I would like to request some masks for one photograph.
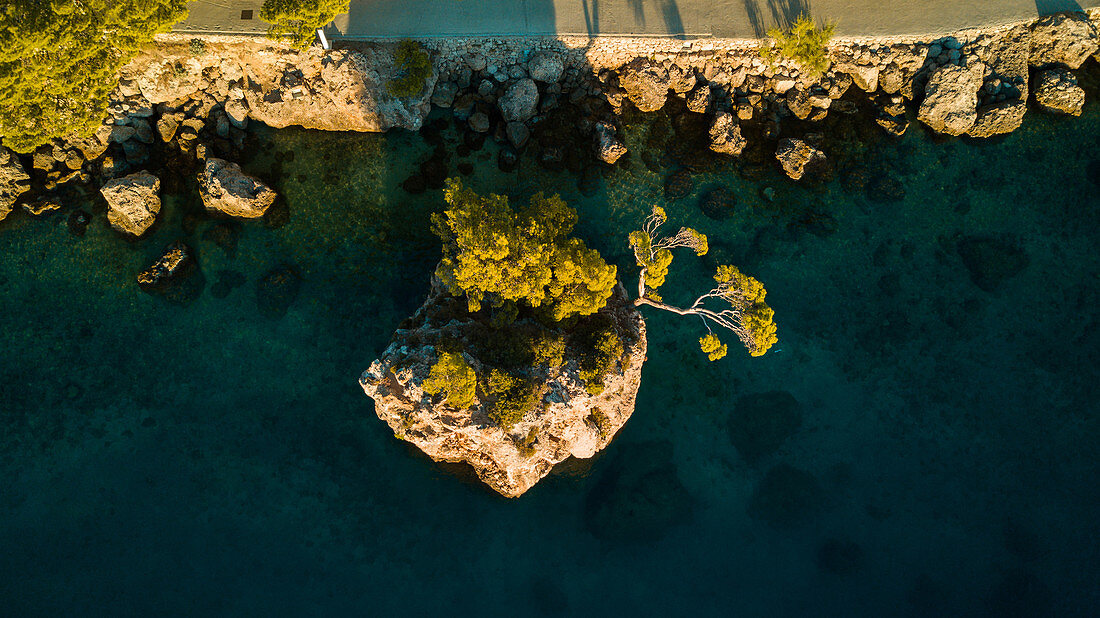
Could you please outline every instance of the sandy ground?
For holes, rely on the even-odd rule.
[[[997,25],[1030,19],[1040,14],[1100,6],[1100,0],[976,0],[968,2],[951,0],[814,0],[692,0],[351,0],[349,12],[338,17],[328,29],[331,37],[344,36],[354,38],[424,36],[585,34],[743,38],[761,37],[767,29],[806,12],[820,19],[836,19],[840,36],[860,36],[944,33],[972,27]],[[189,4],[189,17],[174,30],[183,32],[240,34],[263,33],[267,25],[258,18],[263,0],[195,0]],[[243,20],[241,12],[252,9],[253,19]]]

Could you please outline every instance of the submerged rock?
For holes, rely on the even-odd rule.
[[[258,179],[244,173],[238,164],[215,158],[208,158],[200,178],[199,187],[203,204],[208,211],[217,212],[231,216],[246,218],[260,218],[274,202],[277,196],[275,192]]]
[[[699,206],[704,215],[715,220],[725,220],[730,218],[734,213],[734,209],[736,205],[736,198],[732,191],[724,187],[717,187],[706,192],[699,200]]]
[[[611,542],[650,542],[663,536],[666,531],[687,516],[691,512],[692,499],[678,476],[673,458],[672,445],[666,441],[625,445],[616,453],[614,462],[599,478],[585,499],[585,522],[588,529],[598,539]]]
[[[162,295],[166,300],[179,304],[188,304],[200,295],[205,283],[193,251],[188,245],[181,241],[175,241],[169,245],[153,263],[137,275],[137,283],[144,292]]]
[[[301,286],[301,276],[295,267],[285,264],[276,267],[265,274],[259,281],[256,288],[257,303],[261,312],[270,317],[280,317],[284,315],[299,295]]]
[[[554,466],[571,457],[588,458],[607,446],[632,413],[646,351],[645,324],[620,285],[606,307],[593,316],[582,318],[574,330],[564,334],[566,343],[559,361],[539,364],[508,358],[525,353],[515,344],[546,329],[521,319],[504,330],[488,327],[485,318],[467,313],[464,300],[453,297],[437,279],[425,303],[395,335],[389,347],[359,378],[364,391],[375,400],[375,413],[390,426],[394,433],[439,462],[468,462],[482,481],[504,496],[517,498],[548,474]],[[530,406],[510,428],[492,421],[489,412],[496,398],[479,385],[469,404],[459,408],[450,406],[445,395],[426,394],[423,386],[447,341],[457,342],[459,353],[480,381],[490,375],[490,369],[518,363],[530,389]],[[602,385],[584,379],[580,369],[586,345],[568,343],[582,325],[610,329],[622,343],[623,354],[598,378]]]
[[[1080,116],[1085,100],[1085,92],[1078,84],[1077,78],[1070,71],[1060,68],[1056,68],[1042,71],[1038,74],[1034,88],[1035,101],[1044,111],[1076,116]]]
[[[776,153],[776,158],[782,166],[786,174],[793,180],[799,180],[808,172],[814,172],[823,167],[826,161],[826,157],[824,153],[800,139],[784,138],[779,141]]]
[[[664,194],[667,201],[676,200],[685,197],[690,194],[694,187],[694,183],[692,179],[690,171],[686,169],[680,169],[675,171],[667,177],[664,183]]]
[[[996,292],[1006,280],[1022,272],[1029,264],[1029,257],[1017,243],[997,238],[968,236],[959,240],[956,249],[969,273],[973,283],[986,292]]]
[[[809,473],[786,464],[779,464],[769,470],[754,492],[748,507],[748,514],[755,519],[759,519],[775,527],[793,527],[804,523],[822,510],[825,503],[825,494],[816,478]]]
[[[15,154],[6,148],[0,146],[0,220],[4,219],[10,212],[19,197],[30,189],[30,177]]]
[[[965,133],[973,127],[977,119],[978,90],[983,86],[984,67],[981,63],[975,62],[968,66],[946,65],[932,72],[925,89],[925,98],[919,109],[918,118],[936,132],[956,136]]]
[[[147,171],[141,171],[136,173],[109,181],[99,190],[108,204],[108,221],[115,230],[135,236],[141,236],[152,226],[161,207],[161,202],[159,197],[160,179]]]

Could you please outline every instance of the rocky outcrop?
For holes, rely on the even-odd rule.
[[[160,179],[145,170],[128,176],[109,181],[99,190],[108,204],[108,220],[112,227],[118,231],[135,236],[141,236],[152,226],[161,207],[161,202],[159,197]]]
[[[733,156],[739,156],[747,144],[747,140],[742,135],[738,121],[729,112],[717,112],[709,128],[709,149],[717,153]]]
[[[1078,12],[1068,12],[1042,17],[1032,26],[1029,62],[1032,66],[1039,67],[1052,64],[1061,64],[1074,69],[1079,68],[1088,56],[1096,52],[1098,48],[1097,31],[1084,13]]]
[[[238,164],[215,158],[208,158],[200,178],[199,189],[204,206],[208,211],[217,212],[234,217],[251,218],[261,217],[274,202],[277,194],[260,180],[244,173]]]
[[[1035,101],[1044,111],[1076,116],[1080,116],[1085,100],[1085,92],[1078,84],[1077,79],[1068,69],[1056,68],[1042,71],[1038,74],[1034,89]]]
[[[11,211],[17,199],[30,189],[30,177],[24,169],[16,155],[6,148],[0,146],[0,220],[4,219]]]
[[[627,153],[627,147],[617,138],[615,126],[609,123],[601,121],[596,126],[596,139],[597,157],[605,163],[612,165],[616,163],[621,157]]]
[[[539,94],[537,86],[532,79],[526,78],[517,80],[509,86],[498,100],[498,106],[506,122],[525,122],[534,116],[538,108]]]
[[[529,367],[529,378],[537,390],[535,402],[512,427],[502,427],[491,420],[488,411],[492,398],[479,383],[473,403],[463,408],[451,407],[444,396],[425,393],[423,386],[439,356],[439,345],[449,340],[462,343],[460,355],[481,380],[491,369],[475,356],[477,342],[485,340],[485,325],[464,312],[465,300],[452,297],[437,280],[426,302],[402,329],[398,330],[388,348],[361,376],[360,385],[375,402],[375,413],[402,439],[415,446],[436,461],[469,463],[482,481],[504,496],[517,498],[568,457],[589,458],[605,447],[632,414],[646,352],[644,322],[620,285],[606,308],[584,320],[601,320],[621,338],[625,352],[603,377],[603,390],[592,389],[581,377],[579,352],[568,343],[560,366]]]
[[[937,132],[956,136],[965,133],[973,127],[977,119],[978,90],[983,86],[984,65],[975,62],[966,67],[954,65],[945,65],[932,73],[925,88],[925,98],[920,107],[918,114],[919,119]]]
[[[664,106],[670,86],[668,70],[660,65],[654,64],[646,59],[639,59],[619,69],[619,83],[626,95],[639,111],[646,112],[658,111]]]
[[[825,154],[801,139],[784,138],[779,141],[776,157],[789,177],[794,180],[799,180],[808,172],[814,172],[824,165],[826,161]]]
[[[968,134],[975,137],[988,137],[1013,131],[1021,126],[1027,107],[1029,70],[1028,59],[1030,44],[1030,30],[1025,26],[1021,25],[996,34],[982,49],[980,59],[988,68],[987,80],[979,94],[979,105],[975,124],[968,130]]]
[[[160,256],[151,264],[137,275],[136,279],[140,288],[147,293],[161,296],[167,301],[178,304],[188,304],[200,296],[205,284],[193,250],[183,241],[175,241],[167,246]]]

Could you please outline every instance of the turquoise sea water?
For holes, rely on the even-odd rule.
[[[749,161],[689,161],[693,188],[687,197],[666,200],[662,183],[678,164],[661,150],[677,135],[667,117],[633,118],[626,128],[631,159],[607,174],[547,172],[526,156],[513,174],[497,170],[495,145],[459,157],[456,133],[368,135],[258,129],[245,168],[273,183],[286,200],[288,219],[228,227],[201,215],[192,190],[170,196],[151,236],[129,243],[110,230],[100,203],[84,237],[70,235],[64,213],[38,220],[17,212],[0,225],[0,596],[7,615],[531,615],[847,615],[1086,616],[1100,608],[1099,490],[1100,302],[1100,107],[1092,102],[1079,120],[1032,115],[1018,133],[985,143],[933,139],[915,126],[898,142],[838,118],[828,132],[826,151],[838,161],[835,180],[803,187]],[[517,501],[497,497],[460,466],[439,466],[392,436],[355,380],[385,347],[394,328],[421,303],[439,250],[427,217],[441,205],[437,189],[412,196],[399,186],[441,143],[452,175],[460,161],[472,164],[471,187],[524,199],[534,191],[558,192],[581,212],[577,232],[632,276],[625,238],[654,204],[665,205],[672,220],[710,234],[710,257],[678,256],[665,298],[683,299],[706,286],[716,262],[734,262],[766,283],[780,326],[780,344],[762,359],[733,350],[725,361],[709,364],[696,346],[700,325],[674,316],[648,312],[650,351],[636,413],[609,448],[593,460],[569,462]],[[133,277],[177,238],[196,248],[206,285],[200,297],[183,307],[140,291]],[[708,218],[698,205],[703,194],[720,185],[734,193],[736,206]],[[263,278],[275,270],[301,282],[272,294]]]

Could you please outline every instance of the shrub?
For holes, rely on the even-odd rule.
[[[545,197],[540,193],[532,197],[528,207],[517,211],[511,208],[506,197],[492,194],[481,196],[464,187],[458,179],[448,179],[445,194],[448,210],[432,216],[432,229],[443,240],[443,256],[436,273],[455,296],[466,296],[470,312],[480,311],[483,301],[498,307],[510,301],[545,310],[550,320],[557,322],[570,316],[593,314],[605,305],[616,283],[616,268],[606,263],[597,251],[587,248],[581,240],[569,236],[577,220],[576,212],[557,196]]]
[[[317,29],[321,28],[330,22],[338,15],[348,11],[349,0],[264,0],[260,14],[261,19],[270,23],[267,36],[272,39],[285,39],[297,48],[305,48],[312,44]]]
[[[460,353],[454,352],[440,351],[438,360],[431,368],[429,376],[423,383],[422,388],[428,394],[435,395],[445,391],[447,404],[459,409],[471,407],[476,397],[477,375]]]
[[[828,21],[820,29],[809,16],[802,14],[786,30],[774,29],[767,31],[771,40],[763,44],[759,51],[761,57],[773,65],[778,59],[779,54],[797,63],[811,75],[820,75],[830,67],[827,45],[835,30],[836,22]]]
[[[410,40],[403,40],[397,46],[394,53],[395,62],[399,75],[387,83],[387,91],[394,97],[411,97],[420,95],[424,89],[426,81],[431,73],[431,65],[429,53],[417,42]]]
[[[605,388],[604,379],[614,368],[624,355],[624,343],[609,319],[589,319],[574,333],[574,344],[580,352],[579,377],[585,381],[586,390],[591,396],[599,395]]]
[[[204,40],[197,38],[192,38],[189,42],[189,50],[192,56],[198,56],[204,54],[206,50],[206,43]]]
[[[494,368],[490,373],[487,391],[496,398],[489,406],[488,415],[491,421],[504,428],[509,429],[523,418],[527,411],[534,409],[537,404],[537,392],[534,384],[524,378]]]
[[[601,439],[605,439],[609,436],[611,423],[610,420],[602,410],[598,407],[594,407],[591,412],[587,420],[593,424],[596,427]]]

